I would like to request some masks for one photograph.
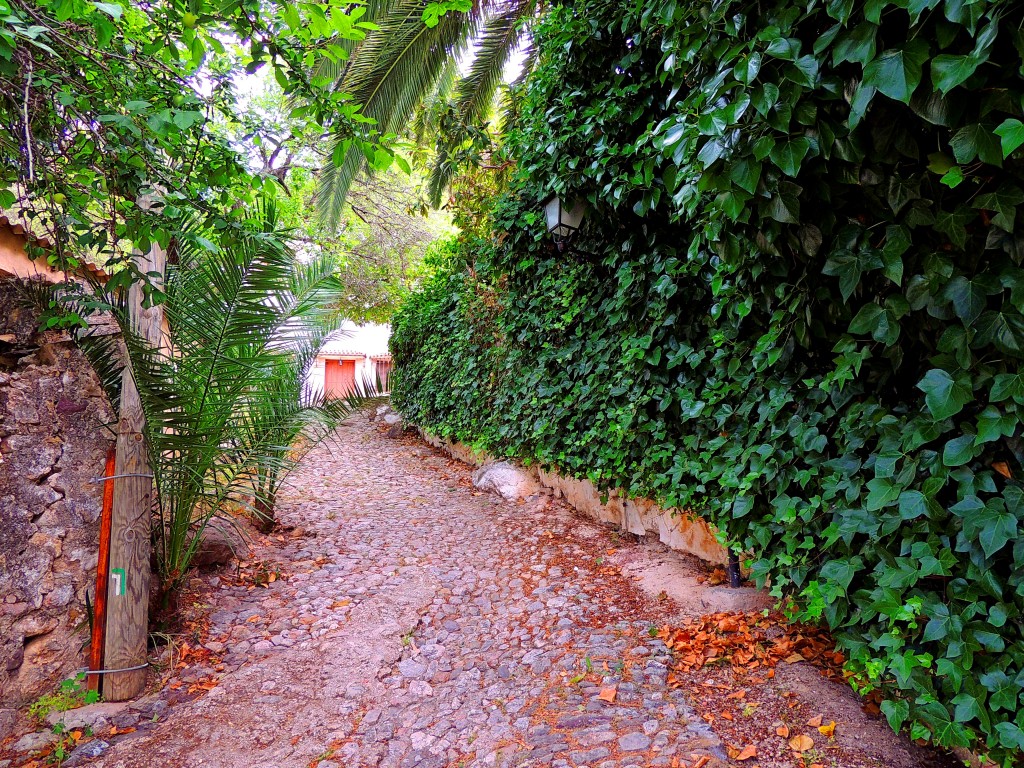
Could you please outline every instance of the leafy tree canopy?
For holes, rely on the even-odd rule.
[[[0,138],[0,208],[14,210],[54,244],[49,258],[67,263],[85,257],[110,264],[156,240],[168,246],[177,238],[201,237],[206,248],[234,243],[255,199],[272,189],[267,175],[251,168],[216,124],[220,121],[237,122],[238,101],[233,87],[241,74],[268,70],[292,105],[290,117],[340,136],[342,147],[357,147],[375,168],[387,167],[392,157],[358,103],[309,74],[328,63],[338,64],[373,25],[361,20],[366,9],[343,1],[246,3],[242,0],[195,0],[157,4],[84,0],[0,1],[0,118],[8,129]],[[146,198],[155,204],[147,215],[139,206]],[[128,263],[117,280],[132,279]],[[205,227],[183,227],[197,216]]]

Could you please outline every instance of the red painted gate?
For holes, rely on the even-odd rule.
[[[352,394],[355,390],[355,360],[325,360],[325,395],[332,397],[340,397]]]

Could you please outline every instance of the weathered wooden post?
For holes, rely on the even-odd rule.
[[[104,665],[107,670],[126,670],[106,673],[103,685],[104,698],[112,702],[134,698],[143,692],[146,677],[150,572],[152,507],[154,486],[144,433],[144,416],[137,387],[131,369],[127,366],[123,374],[116,445],[107,618]],[[129,290],[128,303],[131,327],[156,350],[162,346],[162,310],[160,306],[143,307],[144,293],[141,284],[133,283]],[[155,242],[148,253],[137,257],[138,268],[144,273],[155,272],[164,275],[166,252]],[[148,205],[140,201],[140,207],[148,209]]]

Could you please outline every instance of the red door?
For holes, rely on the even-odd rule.
[[[330,397],[341,397],[352,394],[355,390],[355,361],[349,360],[325,360],[325,394]]]

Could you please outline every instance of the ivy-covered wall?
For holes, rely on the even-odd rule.
[[[1020,217],[1024,162],[1024,4],[1007,0],[805,0],[686,2],[679,0],[580,0],[553,9],[537,31],[541,62],[522,93],[507,151],[520,173],[492,213],[492,237],[451,242],[434,254],[435,277],[395,318],[393,398],[409,419],[441,435],[544,464],[702,514],[722,529],[736,549],[753,552],[753,573],[798,600],[801,618],[828,621],[863,689],[882,690],[891,725],[946,746],[972,746],[1010,766],[1024,754],[1024,537],[1024,428],[1024,216]],[[588,200],[590,213],[572,251],[560,254],[545,235],[539,203],[551,191]]]

